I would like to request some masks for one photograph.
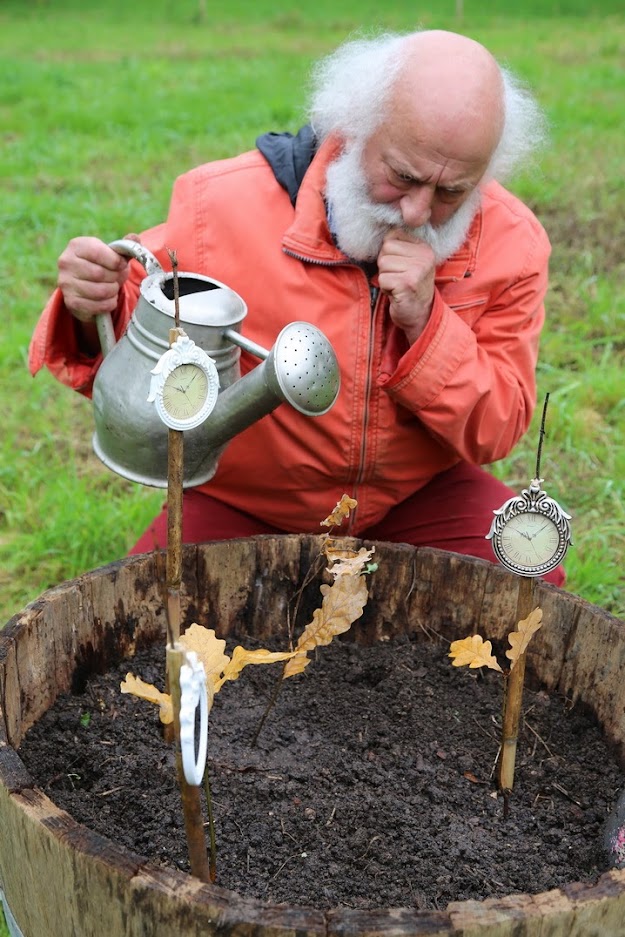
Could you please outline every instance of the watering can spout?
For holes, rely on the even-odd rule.
[[[236,343],[264,358],[263,362],[220,394],[207,421],[207,434],[212,446],[221,446],[255,422],[270,413],[283,402],[307,416],[318,416],[327,412],[335,402],[339,389],[338,365],[331,345],[321,331],[307,322],[292,322],[283,329],[269,352],[229,330],[226,334]]]
[[[206,482],[214,475],[223,448],[232,438],[285,402],[306,417],[322,415],[333,406],[339,391],[339,367],[331,344],[315,326],[305,322],[293,322],[282,329],[270,351],[241,336],[239,329],[248,309],[240,296],[222,283],[198,274],[178,273],[179,323],[188,337],[214,360],[221,388],[212,410],[203,424],[184,432],[184,487],[193,487]],[[139,300],[123,337],[116,343],[111,317],[98,315],[98,328],[104,359],[94,382],[93,399],[95,425],[92,448],[104,464],[127,479],[155,487],[167,487],[168,432],[149,399],[151,372],[169,346],[169,329],[174,325],[173,274],[165,272],[156,258],[139,243],[123,239],[110,245],[121,253],[139,259],[148,274],[141,284]],[[242,378],[239,364],[241,348],[263,360]]]

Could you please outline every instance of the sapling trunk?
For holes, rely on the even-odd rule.
[[[506,680],[504,695],[501,750],[499,764],[499,788],[505,795],[509,795],[513,788],[518,734],[522,704],[526,656],[526,651],[520,655]],[[516,617],[517,622],[527,618],[534,609],[534,595],[535,579],[528,577],[520,577]]]
[[[184,446],[183,431],[170,429],[168,439],[168,496],[167,500],[168,520],[166,578],[168,636],[169,644],[173,647],[177,644],[180,634],[181,619],[180,596],[182,573],[182,537]]]
[[[207,805],[209,834],[210,850],[209,874],[211,883],[216,882],[216,857],[217,853],[216,844],[216,836],[214,818],[212,803],[212,793],[208,765],[206,765],[203,778]]]
[[[180,635],[181,619],[180,592],[182,573],[182,524],[183,502],[184,444],[183,432],[169,428],[168,433],[168,487],[167,510],[167,543],[165,597],[166,601],[168,644],[172,647],[176,646]],[[164,732],[165,740],[170,743],[174,741],[173,727],[166,726]],[[175,342],[180,333],[179,328],[170,329],[169,338],[170,346]],[[167,668],[167,691],[171,693],[171,678]]]
[[[174,719],[174,735],[176,747],[176,765],[191,869],[191,873],[204,882],[210,882],[210,872],[208,864],[199,787],[188,784],[184,775],[180,745],[180,669],[184,661],[184,653],[178,642],[181,623],[180,592],[182,573],[182,512],[183,490],[183,432],[170,429],[168,444],[168,518],[167,565],[167,615],[168,625],[167,674],[169,689],[172,699]]]
[[[180,745],[180,670],[184,660],[184,653],[179,644],[181,621],[180,593],[182,576],[182,527],[183,505],[184,439],[183,431],[168,429],[168,525],[166,579],[168,635],[167,660],[167,678],[173,706],[177,774],[181,797],[190,863],[191,873],[204,882],[210,882],[210,876],[204,832],[200,787],[187,784],[184,773]],[[174,288],[176,303],[176,321],[178,314],[176,265],[174,255]],[[170,347],[181,333],[176,326],[169,334]]]
[[[324,542],[324,546],[311,564],[297,592],[293,611],[288,620],[289,645],[292,650],[293,644],[293,634],[299,611],[300,604],[303,593],[305,589],[319,570],[320,562],[323,558],[323,549],[330,538],[330,534],[328,534],[328,539]],[[256,746],[259,736],[270,713],[277,701],[284,681],[281,673],[277,680],[270,698],[262,715],[259,723],[252,739],[251,745]]]

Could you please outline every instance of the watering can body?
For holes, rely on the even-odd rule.
[[[198,274],[178,273],[179,325],[189,337],[210,356],[216,366],[220,388],[214,409],[204,423],[184,433],[184,487],[190,487],[205,483],[215,474],[220,454],[230,439],[285,401],[309,417],[322,414],[332,407],[339,390],[338,364],[332,348],[320,331],[308,323],[294,322],[284,328],[269,351],[242,337],[239,330],[248,310],[241,296],[219,281]],[[154,404],[148,401],[152,369],[169,347],[169,334],[175,323],[174,275],[164,271],[155,257],[141,245],[125,240],[110,244],[117,252],[140,259],[148,274],[141,283],[139,300],[123,337],[116,342],[109,316],[96,317],[104,358],[93,385],[94,431],[93,446],[95,453],[106,466],[127,479],[149,486],[167,487],[168,430],[159,417]],[[241,379],[240,373],[241,346],[264,361]]]

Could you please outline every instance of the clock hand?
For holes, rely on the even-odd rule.
[[[194,374],[192,378],[189,381],[184,387],[180,387],[178,388],[182,393],[186,394],[189,389],[190,389],[191,385],[195,380],[197,376],[197,375]]]
[[[547,522],[545,524],[531,535],[528,535],[528,539],[530,542],[534,540],[536,536],[538,536],[542,530],[549,526]]]

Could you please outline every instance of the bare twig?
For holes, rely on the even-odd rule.
[[[206,764],[203,777],[206,801],[207,805],[209,836],[210,849],[209,874],[210,882],[214,883],[216,879],[216,836],[213,809],[213,805],[208,764]]]
[[[550,757],[554,757],[553,753],[545,741],[526,719],[524,719],[524,726],[528,728],[539,742],[543,745]]]
[[[561,793],[569,800],[576,805],[580,807],[582,806],[581,802],[578,800],[568,791],[557,782],[552,782],[551,785],[552,787]]]

